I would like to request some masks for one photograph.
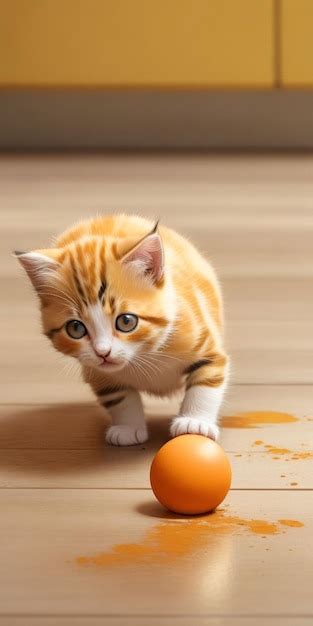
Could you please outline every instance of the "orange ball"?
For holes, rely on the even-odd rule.
[[[199,514],[211,511],[217,507],[224,499],[230,487],[231,481],[231,466],[223,449],[214,441],[201,435],[188,434],[177,437],[169,441],[157,452],[152,463],[150,473],[151,486],[156,497],[164,507],[176,513],[189,514]]]

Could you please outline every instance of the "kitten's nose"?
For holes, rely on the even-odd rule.
[[[102,352],[96,351],[96,353],[100,358],[106,358],[110,355],[111,351],[111,349],[110,349],[106,352],[100,351]]]

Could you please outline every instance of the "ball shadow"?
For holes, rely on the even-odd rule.
[[[135,507],[136,512],[144,516],[152,518],[172,520],[183,519],[185,516],[173,513],[166,509],[160,504],[156,501],[146,501],[141,503]]]
[[[141,503],[135,507],[136,512],[142,515],[149,517],[160,519],[174,520],[207,519],[212,515],[213,515],[215,511],[208,511],[207,513],[193,514],[181,514],[175,513],[164,508],[156,501],[147,501]]]

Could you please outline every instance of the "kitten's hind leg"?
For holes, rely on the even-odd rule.
[[[108,444],[119,446],[129,446],[144,443],[148,438],[148,434],[141,397],[137,391],[128,389],[113,391],[108,388],[104,388],[97,392],[99,401],[109,414],[112,420],[112,424],[108,429],[106,433],[106,440]]]

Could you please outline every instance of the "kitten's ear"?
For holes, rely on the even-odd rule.
[[[25,270],[37,292],[39,293],[42,288],[54,274],[60,266],[59,260],[61,253],[61,249],[45,249],[43,250],[39,250],[28,252],[15,251],[14,254],[22,266]]]
[[[155,284],[162,280],[164,272],[164,252],[161,238],[158,232],[152,232],[145,237],[138,243],[132,246],[121,258],[122,263],[130,268],[136,275],[147,278]]]

